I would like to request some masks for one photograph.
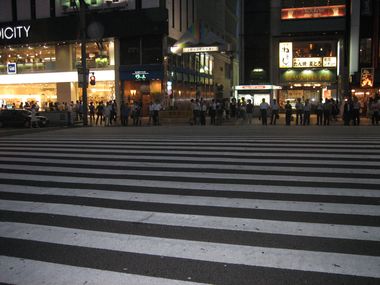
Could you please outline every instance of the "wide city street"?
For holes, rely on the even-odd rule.
[[[380,129],[372,126],[289,127],[281,126],[160,126],[156,127],[120,127],[11,130],[0,130],[0,284],[147,284],[229,284],[233,285],[296,284],[380,284]]]

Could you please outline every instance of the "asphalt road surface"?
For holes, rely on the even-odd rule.
[[[194,284],[324,284],[380,284],[380,129],[368,127],[349,128],[285,127],[178,127],[121,128],[81,128],[38,132],[29,129],[26,134],[2,135],[0,141],[0,284],[145,284],[149,285]]]

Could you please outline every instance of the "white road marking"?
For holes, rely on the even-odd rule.
[[[80,189],[51,188],[37,187],[30,187],[10,185],[4,185],[0,184],[1,191],[11,193],[20,193],[46,195],[50,195],[107,199],[119,201],[131,201],[153,203],[162,203],[182,205],[189,205],[215,207],[227,207],[245,209],[254,209],[284,211],[307,212],[317,213],[340,214],[357,215],[380,216],[380,206],[374,205],[342,204],[336,203],[314,202],[286,201],[274,200],[250,199],[228,198],[197,196],[171,195],[163,194],[151,194],[127,192]]]
[[[73,177],[63,176],[52,176],[36,175],[24,174],[0,173],[0,179],[11,179],[27,181],[36,181],[56,183],[83,183],[91,185],[109,185],[142,187],[161,188],[180,189],[206,191],[231,191],[254,192],[277,193],[287,194],[314,195],[354,196],[361,197],[380,197],[380,191],[375,190],[355,189],[326,188],[314,187],[277,186],[240,184],[208,183],[187,182],[177,181],[147,180],[133,179],[116,179],[94,178]]]
[[[0,210],[7,211],[14,211],[28,213],[41,213],[61,215],[118,221],[144,223],[150,224],[211,229],[238,231],[276,234],[300,236],[359,240],[380,241],[380,227],[347,225],[312,223],[280,221],[240,218],[223,217],[196,215],[165,213],[146,211],[124,210],[85,206],[50,203],[30,202],[6,200],[0,200]]]
[[[137,178],[140,176],[161,177],[189,178],[200,179],[216,179],[251,180],[285,181],[308,182],[318,183],[322,182],[320,177],[306,176],[292,176],[290,172],[288,175],[271,175],[269,172],[268,175],[262,174],[248,174],[226,173],[198,172],[155,171],[143,170],[119,170],[103,168],[104,169],[99,169],[79,167],[66,167],[40,166],[32,167],[28,165],[8,165],[0,164],[0,171],[9,169],[29,171],[30,170],[34,170],[51,172],[55,172],[63,175],[67,173],[97,174],[102,175],[126,175],[133,176]],[[366,184],[378,184],[380,189],[380,177],[374,176],[374,178],[352,178],[330,177],[323,177],[323,182],[337,183]]]
[[[214,162],[221,162],[225,164],[230,163],[248,163],[252,164],[257,163],[262,163],[271,165],[275,165],[279,163],[311,163],[317,165],[329,165],[331,167],[342,165],[359,166],[363,166],[363,161],[333,160],[329,157],[317,157],[320,159],[310,160],[304,156],[299,157],[296,159],[292,157],[287,157],[286,160],[280,160],[276,158],[272,159],[264,159],[252,157],[248,158],[244,158],[244,155],[240,158],[220,157],[194,156],[194,154],[188,155],[176,156],[154,155],[156,156],[126,154],[108,154],[101,152],[94,154],[90,154],[74,153],[76,154],[59,153],[59,151],[55,153],[37,152],[31,151],[20,153],[20,151],[0,151],[0,155],[21,155],[24,157],[36,156],[40,157],[57,157],[68,158],[72,157],[79,158],[96,159],[99,161],[110,159],[126,160],[131,159],[137,160],[162,161],[172,160],[175,161],[202,162],[208,162],[211,160]],[[380,160],[378,161],[366,161],[364,165],[371,166],[380,166]],[[136,162],[140,164],[141,162]]]
[[[172,239],[92,231],[17,223],[0,222],[0,235],[7,238],[21,239],[76,246],[135,253],[214,262],[221,262],[229,264],[237,264],[251,266],[258,266],[274,268],[328,273],[367,277],[380,278],[380,257],[348,254],[319,252],[261,247],[235,245]]]
[[[297,144],[274,144],[266,143],[258,144],[254,143],[235,146],[229,146],[224,143],[214,144],[216,143],[209,143],[208,146],[202,145],[195,145],[189,144],[183,145],[175,144],[175,146],[162,143],[149,143],[149,145],[142,143],[118,144],[112,143],[112,150],[130,150],[131,146],[133,146],[133,151],[137,149],[141,150],[142,149],[148,150],[157,149],[166,151],[175,149],[176,151],[187,150],[195,151],[216,150],[219,152],[226,151],[235,153],[265,151],[276,151],[276,153],[280,150],[289,150],[293,148],[301,149],[304,151],[329,153],[334,152],[333,154],[354,152],[356,154],[360,153],[365,154],[380,154],[380,150],[379,146],[374,146],[370,147],[361,145],[360,147],[350,147],[331,149],[328,147],[321,147],[321,145]],[[33,141],[26,144],[17,142],[11,144],[7,143],[0,143],[0,147],[8,148],[11,147],[38,147],[38,149],[42,147],[46,149],[54,149],[59,148],[63,149],[67,148],[68,143],[54,143]],[[93,142],[86,145],[86,150],[93,149],[103,150],[105,144],[110,144],[110,142],[100,143],[93,143]],[[84,145],[76,145],[74,141],[73,146],[81,147]],[[270,148],[268,146],[275,146],[279,149]],[[314,148],[316,146],[320,147],[318,149]],[[215,152],[210,152],[211,154]]]
[[[150,285],[201,285],[201,283],[197,283],[153,277],[132,274],[128,274],[128,268],[125,268],[126,273],[122,273],[67,265],[39,261],[27,259],[4,256],[0,256],[0,282],[22,285],[39,285],[43,284],[56,285],[68,284],[73,285],[81,285],[85,284],[94,285],[117,284]]]
[[[153,167],[165,169],[166,168],[189,169],[195,168],[196,169],[234,170],[263,171],[277,171],[291,173],[298,172],[321,173],[346,174],[372,174],[376,175],[379,174],[380,170],[376,169],[348,168],[341,168],[339,164],[335,168],[317,167],[321,164],[314,161],[315,167],[305,166],[301,167],[289,166],[263,165],[258,166],[242,164],[240,165],[218,164],[214,163],[202,164],[177,163],[153,162],[146,162],[142,161],[137,163],[134,161],[110,161],[102,160],[101,166],[140,167]],[[86,159],[74,160],[62,158],[63,159],[51,158],[33,158],[32,163],[48,163],[61,164],[84,165],[99,166],[99,161]],[[31,162],[31,159],[27,157],[14,157],[2,155],[0,161],[5,162],[13,161],[16,162]],[[289,160],[284,163],[287,164],[291,164],[293,160]]]
[[[311,150],[309,154],[301,153],[288,153],[285,148],[283,153],[264,153],[259,150],[257,151],[253,149],[249,151],[220,151],[212,152],[212,155],[235,156],[244,156],[249,158],[260,157],[275,157],[280,156],[290,158],[298,157],[307,158],[324,158],[328,159],[332,157],[337,158],[341,158],[352,159],[356,158],[365,159],[380,159],[380,155],[376,154],[352,154],[348,153],[332,155],[328,153],[325,154],[315,153]],[[170,155],[186,155],[209,156],[210,152],[201,150],[193,151],[166,150],[165,152],[162,150],[150,150],[146,149],[136,150],[121,149],[117,150],[102,147],[97,149],[93,148],[85,148],[86,153],[92,153],[96,154],[100,152],[104,154],[118,152],[120,155],[133,153],[146,154],[162,154],[164,153]],[[25,146],[21,149],[16,147],[9,146],[6,150],[12,150],[20,152],[22,150],[23,152],[30,151],[38,151],[42,152],[46,151],[46,148],[32,147]],[[48,151],[65,152],[69,152],[73,154],[85,151],[79,147],[78,149],[72,148],[49,147]]]

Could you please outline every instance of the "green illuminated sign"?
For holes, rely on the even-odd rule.
[[[335,82],[336,80],[336,73],[331,70],[326,69],[318,70],[297,70],[291,69],[286,71],[282,71],[280,75],[280,81],[283,82]]]
[[[73,4],[74,1],[77,7],[81,6],[80,5],[79,0],[61,0],[61,5],[67,7],[69,7],[76,6],[74,5]],[[98,6],[102,5],[103,0],[85,0],[85,3],[91,6]]]
[[[140,81],[142,81],[147,80],[147,76],[150,74],[146,71],[136,71],[131,74],[133,75],[135,80]]]

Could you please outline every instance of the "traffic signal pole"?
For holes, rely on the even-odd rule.
[[[83,76],[82,95],[83,111],[83,126],[88,126],[88,103],[87,96],[88,78],[86,62],[86,11],[87,5],[84,0],[79,0],[80,6],[80,21],[81,43],[81,65],[83,72]]]

